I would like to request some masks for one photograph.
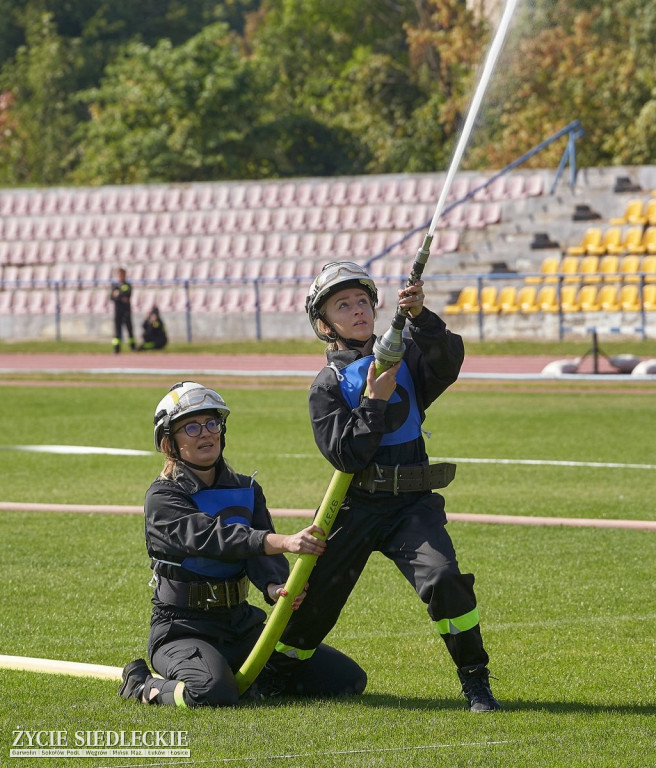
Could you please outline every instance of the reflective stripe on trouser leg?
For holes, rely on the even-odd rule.
[[[455,618],[447,618],[436,621],[435,624],[438,630],[441,635],[455,635],[473,628],[479,624],[479,616],[478,609],[474,608],[472,611]]]
[[[292,646],[286,645],[281,642],[277,642],[275,649],[276,651],[289,657],[301,660],[309,659],[314,653],[316,649],[305,650],[296,648]]]

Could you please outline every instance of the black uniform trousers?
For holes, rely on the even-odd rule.
[[[317,647],[335,624],[371,553],[377,550],[393,561],[426,605],[429,616],[435,623],[473,614],[476,618],[474,625],[464,631],[440,632],[457,667],[488,663],[489,658],[483,646],[477,616],[473,574],[461,574],[451,539],[445,528],[444,498],[436,493],[407,493],[396,496],[376,494],[351,490],[335,520],[326,550],[319,558],[310,576],[308,593],[300,608],[292,617],[281,638],[282,643],[293,648],[307,650]]]
[[[149,648],[152,666],[164,679],[149,679],[147,689],[156,688],[160,691],[153,704],[178,704],[173,692],[180,682],[184,682],[183,700],[186,706],[225,706],[238,704],[239,695],[234,674],[240,668],[255,644],[262,630],[265,613],[260,609],[245,602],[238,606],[210,612],[197,612],[155,607],[153,612]],[[361,693],[366,685],[366,674],[354,661],[344,654],[322,643],[308,664],[291,665],[279,670],[265,670],[261,677],[268,677],[263,688],[265,694],[273,689],[276,693],[313,697],[328,697]],[[255,693],[262,683],[259,677],[254,684]]]

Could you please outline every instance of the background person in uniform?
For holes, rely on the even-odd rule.
[[[470,711],[489,712],[500,708],[489,687],[488,656],[481,637],[473,574],[461,574],[450,537],[445,528],[444,498],[432,490],[446,486],[455,474],[454,464],[429,464],[421,428],[427,407],[457,379],[465,355],[461,337],[450,332],[440,318],[424,306],[423,281],[399,291],[398,305],[409,314],[409,339],[405,339],[403,359],[376,378],[373,354],[375,309],[379,297],[373,280],[361,266],[348,262],[328,263],[309,289],[306,306],[314,332],[327,343],[327,363],[310,387],[309,406],[315,440],[321,452],[338,471],[355,474],[330,534],[326,551],[310,574],[307,598],[289,621],[277,649],[291,660],[307,658],[333,627],[372,551],[379,551],[392,561],[418,593],[453,659]]]
[[[230,409],[218,393],[192,381],[175,384],[155,408],[154,439],[157,450],[165,453],[165,467],[145,495],[145,542],[152,561],[154,589],[149,648],[152,666],[163,678],[154,677],[143,658],[125,666],[119,695],[146,703],[186,707],[235,705],[240,699],[234,674],[249,655],[264,626],[266,612],[246,601],[250,583],[262,592],[265,601],[272,605],[281,595],[290,570],[284,552],[322,555],[326,544],[312,534],[320,531],[314,524],[290,536],[275,533],[262,489],[252,477],[235,473],[224,460],[225,426]],[[320,645],[312,662],[288,676],[277,677],[265,668],[245,697],[277,693],[322,697],[362,693],[366,684],[366,674],[353,660],[328,645]],[[305,596],[304,592],[294,600],[293,609],[298,608]]]
[[[110,296],[111,300],[114,304],[114,327],[113,350],[116,355],[121,351],[122,330],[124,326],[127,332],[128,342],[132,350],[136,350],[136,342],[134,337],[132,320],[131,305],[131,301],[132,289],[131,285],[127,280],[127,274],[125,268],[119,267],[116,271],[117,280],[112,284]]]
[[[165,325],[161,317],[157,306],[153,306],[143,323],[143,342],[139,349],[140,351],[145,350],[161,350],[166,346],[168,339]]]

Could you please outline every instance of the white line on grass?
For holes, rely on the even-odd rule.
[[[135,456],[147,456],[154,455],[154,452],[148,451],[118,448],[86,446],[66,445],[18,445],[6,446],[0,446],[0,450],[10,450],[42,453],[86,455],[89,454],[112,455]]]
[[[289,760],[303,758],[327,757],[344,755],[369,754],[378,754],[394,752],[405,752],[474,747],[486,747],[514,743],[510,740],[502,740],[498,741],[472,742],[461,743],[424,745],[370,749],[336,750],[305,753],[297,753],[224,758],[216,758],[209,760],[198,760],[168,761],[164,763],[148,763],[146,768],[153,768],[157,766],[186,765],[198,765],[208,763],[218,764],[223,763],[281,760]],[[130,764],[101,766],[97,768],[137,768],[144,765],[142,762],[138,764]]]
[[[481,458],[447,457],[429,457],[430,462],[441,461],[457,463],[514,465],[543,466],[556,466],[602,468],[637,469],[656,470],[656,464],[642,464],[607,462],[592,462],[561,460],[523,459]],[[304,459],[302,460],[317,458],[317,454],[279,454],[279,458]]]

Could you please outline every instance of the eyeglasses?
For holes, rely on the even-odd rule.
[[[219,433],[223,422],[218,419],[209,419],[208,421],[202,424],[198,422],[189,422],[185,424],[178,429],[174,431],[174,434],[184,430],[189,437],[198,437],[202,434],[203,428],[206,428],[209,433],[214,434]]]

